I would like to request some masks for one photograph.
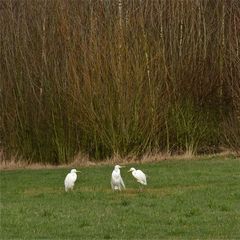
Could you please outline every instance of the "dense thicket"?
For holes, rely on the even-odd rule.
[[[81,152],[98,159],[113,155],[141,154],[151,151],[178,153],[186,152],[190,153],[211,152],[218,151],[220,146],[227,146],[239,151],[240,145],[240,2],[236,0],[158,0],[91,0],[87,1],[45,0],[9,0],[0,2],[0,56],[1,144],[6,156],[15,154],[34,161],[61,163],[69,161],[76,153]]]

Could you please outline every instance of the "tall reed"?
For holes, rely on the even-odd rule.
[[[1,144],[7,157],[16,153],[31,161],[50,162],[56,164],[67,162],[78,152],[83,152],[94,158],[99,159],[117,154],[124,155],[133,154],[140,155],[147,152],[156,151],[172,153],[177,152],[186,152],[190,154],[212,151],[218,151],[219,146],[226,143],[226,132],[222,126],[227,126],[228,116],[235,115],[234,119],[239,119],[239,89],[240,3],[235,0],[201,0],[191,1],[185,0],[133,1],[121,0],[115,1],[41,0],[37,1],[21,0],[12,0],[0,2],[0,47],[1,51],[0,66],[0,79],[1,121],[0,126]],[[238,128],[238,122],[230,121],[232,128]]]

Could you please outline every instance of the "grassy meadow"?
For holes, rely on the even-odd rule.
[[[1,171],[0,179],[1,185],[1,239],[161,239],[236,239],[240,237],[240,160],[232,157],[214,157],[197,160],[168,160],[155,163],[132,164],[120,170],[127,189],[121,192],[112,192],[110,185],[110,177],[113,167],[108,165],[89,167],[82,167],[73,192],[64,193],[63,181],[69,170],[60,168],[32,170],[28,169]],[[130,166],[140,167],[148,176],[148,186],[142,191],[138,191],[138,185],[127,171]]]
[[[106,1],[92,0],[22,0],[0,1],[0,168],[15,166],[15,170],[1,170],[0,239],[194,239],[240,239],[240,160],[233,157],[207,157],[195,160],[196,155],[209,155],[226,151],[240,156],[240,1],[236,0],[110,0]],[[149,176],[148,185],[143,191],[139,191],[138,186],[126,168],[121,170],[127,189],[122,192],[111,192],[110,179],[112,170],[111,159],[141,159],[156,154],[166,156],[187,156],[193,158],[188,160],[167,160],[159,162],[152,157],[152,163],[142,161],[134,166],[140,168]],[[76,162],[84,165],[73,192],[65,193],[63,183],[66,174]],[[23,169],[24,164],[32,166],[54,166],[50,168]],[[105,161],[110,165],[86,166]]]

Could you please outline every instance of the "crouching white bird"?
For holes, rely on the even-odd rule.
[[[135,168],[129,168],[131,169],[127,172],[132,172],[133,177],[136,178],[137,182],[138,182],[143,185],[147,185],[146,175],[140,170],[136,170]]]
[[[81,172],[76,170],[77,169],[73,169],[69,172],[71,173],[68,173],[64,181],[65,191],[67,192],[69,190],[73,190],[74,185],[76,180],[77,180],[77,172]]]
[[[120,168],[125,167],[123,166],[116,165],[114,168],[113,173],[112,171],[111,184],[112,190],[120,190],[125,189],[125,185],[122,179],[120,171]]]

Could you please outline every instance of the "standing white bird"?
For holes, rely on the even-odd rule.
[[[68,173],[64,181],[65,189],[66,193],[69,189],[72,190],[73,190],[74,185],[76,180],[77,180],[77,174],[75,173],[80,172],[80,171],[75,170],[77,169],[72,169],[70,173]]]
[[[147,185],[146,175],[140,170],[136,170],[135,168],[131,168],[128,172],[132,172],[133,177],[136,178],[137,182],[138,182],[143,185]]]
[[[112,190],[118,190],[122,191],[120,190],[125,189],[125,185],[122,179],[120,172],[120,168],[125,167],[123,166],[116,165],[114,168],[113,173],[112,171],[111,184]]]

